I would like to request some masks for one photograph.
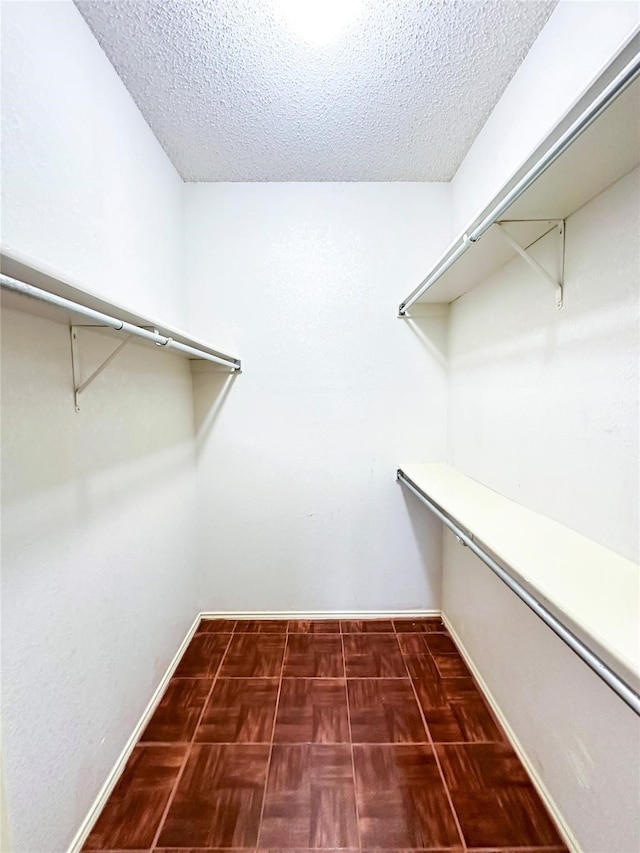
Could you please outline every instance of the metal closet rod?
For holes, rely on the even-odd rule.
[[[95,310],[89,307],[4,275],[0,273],[0,284],[3,289],[65,309],[69,310],[95,321],[101,325],[154,342],[159,346],[176,350],[199,359],[206,360],[227,367],[233,371],[241,371],[241,362],[237,359],[220,357],[180,342],[161,334],[127,322]]]
[[[415,495],[477,556],[562,640],[637,714],[640,715],[640,695],[635,691],[583,642],[501,566],[446,514],[417,486],[399,469],[397,473],[397,479]]]
[[[470,233],[465,233],[460,239],[458,245],[412,293],[399,307],[399,315],[404,316],[406,312],[458,259],[473,243],[477,241],[538,178],[577,138],[633,81],[640,71],[640,53],[638,53],[570,126],[541,158],[529,170],[494,208],[481,221]]]

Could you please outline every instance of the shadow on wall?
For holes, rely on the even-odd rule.
[[[442,321],[448,316],[448,306],[434,305],[422,305],[414,307],[415,315],[411,314],[405,316],[402,320],[416,337],[434,361],[441,366],[445,366],[447,362],[448,334],[448,323]]]
[[[223,368],[212,367],[207,363],[192,366],[193,397],[194,401],[194,422],[196,446],[196,454],[199,455],[211,432],[211,431],[238,374],[237,372],[231,373]]]
[[[442,573],[443,551],[443,525],[428,509],[421,501],[398,482],[397,485],[402,494],[422,563],[429,579],[433,579],[434,585],[433,592],[433,600],[438,603],[438,608],[442,607]]]
[[[158,488],[162,481],[176,476],[194,454],[192,389],[188,363],[183,359],[139,346],[127,347],[82,395],[80,413],[75,413],[69,330],[65,325],[6,309],[2,318],[2,387],[3,425],[2,436],[3,500],[6,510],[29,506],[33,501],[56,517],[63,511],[61,493],[69,511],[91,514],[106,504],[121,505],[141,491]],[[86,329],[83,333],[82,375],[87,377],[114,348],[114,339]]]

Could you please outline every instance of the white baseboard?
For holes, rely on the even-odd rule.
[[[560,811],[508,721],[461,640],[446,615],[441,613],[442,619],[478,685],[484,697],[499,721],[517,755],[524,766],[535,788],[551,815],[564,842],[572,853],[583,853],[582,849],[578,843]]]
[[[239,620],[244,619],[322,619],[415,618],[441,615],[439,610],[413,610],[409,611],[275,611],[271,612],[259,611],[202,611],[196,617],[134,729],[69,847],[67,853],[79,853],[120,777],[133,750],[156,708],[188,644],[192,638],[201,619],[209,619],[214,618]]]
[[[170,680],[187,646],[194,634],[201,618],[198,614],[168,667],[117,760],[76,834],[68,849],[68,853],[79,853],[120,777],[132,752],[161,699]]]
[[[440,610],[375,611],[361,611],[226,611],[204,611],[200,614],[200,618],[211,619],[234,619],[238,620],[249,619],[255,620],[270,619],[298,619],[302,620],[325,619],[372,619],[379,618],[390,619],[440,617]]]
[[[201,619],[345,619],[360,619],[383,618],[387,619],[441,617],[483,694],[503,728],[516,753],[523,764],[538,793],[556,822],[559,831],[571,853],[583,853],[580,847],[551,796],[466,649],[460,638],[446,616],[438,610],[413,610],[393,611],[202,611],[197,615],[107,778],[68,849],[68,853],[79,853],[115,786],[134,748],[157,706],[177,666]]]

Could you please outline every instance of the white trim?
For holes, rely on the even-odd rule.
[[[161,699],[168,684],[188,644],[194,635],[202,615],[198,614],[160,681],[156,689],[124,747],[82,823],[68,849],[68,853],[80,853],[82,847],[92,829],[121,775],[132,752]]]
[[[440,616],[440,610],[413,610],[409,611],[275,611],[271,612],[259,611],[200,611],[196,617],[134,729],[69,847],[67,853],[79,853],[113,790],[132,752],[158,704],[187,646],[194,634],[201,619],[225,618],[238,620],[247,619],[316,619],[329,618],[333,619],[404,618],[434,616]]]
[[[583,853],[582,849],[565,820],[562,814],[519,740],[485,681],[476,667],[469,653],[446,615],[442,611],[441,616],[443,621],[478,685],[485,699],[491,708],[505,732],[510,743],[516,752],[535,788],[551,815],[564,842],[572,853]]]
[[[250,619],[254,620],[271,619],[344,619],[373,619],[377,618],[392,619],[436,617],[440,617],[440,610],[412,610],[402,611],[395,610],[391,611],[274,611],[270,612],[264,611],[202,611],[199,618],[208,619],[234,619],[239,620]]]

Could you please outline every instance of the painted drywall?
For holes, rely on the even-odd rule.
[[[196,334],[212,337],[230,351],[242,352],[244,372],[206,417],[197,414],[201,607],[206,610],[389,610],[439,607],[440,595],[440,534],[437,526],[396,484],[393,472],[404,459],[442,459],[445,445],[446,372],[444,316],[402,322],[394,316],[398,295],[413,288],[448,236],[447,185],[409,184],[306,184],[203,184],[186,186],[186,242],[190,324]],[[219,390],[206,375],[197,387],[196,404]]]
[[[640,5],[634,0],[561,0],[558,4],[471,147],[451,183],[452,236],[458,234],[528,157],[585,89],[611,57],[640,23]]]
[[[2,219],[2,247],[26,253],[84,286],[110,299],[181,327],[186,316],[182,289],[182,182],[71,0],[55,2],[13,2],[2,2],[2,200],[5,213]]]
[[[638,560],[638,341],[639,247],[638,174],[636,170],[570,217],[567,223],[565,306],[557,312],[551,287],[518,259],[452,305],[449,332],[448,461],[473,478],[632,559]],[[476,559],[446,534],[443,552],[443,609],[577,842],[575,847],[589,853],[635,853],[640,847],[638,820],[640,736],[637,717]],[[534,148],[640,22],[638,3],[560,2],[468,154],[451,184],[452,232],[458,232]],[[552,268],[556,260],[552,237],[546,237],[531,252]]]
[[[553,289],[518,258],[452,305],[449,334],[449,461],[466,474],[631,559],[638,560],[639,432],[638,399],[640,356],[638,334],[640,250],[639,173],[635,170],[567,219],[564,308],[556,310]],[[637,717],[476,559],[447,536],[444,550],[443,609],[584,853],[635,853],[640,847],[640,826],[638,822],[640,734]],[[556,251],[552,235],[537,243],[531,253],[552,268]]]
[[[187,362],[151,347],[128,346],[84,394],[80,414],[74,412],[69,333],[67,326],[12,310],[2,311],[2,509],[2,697],[4,778],[14,853],[65,851],[115,762],[194,617],[196,600],[193,518],[195,463],[191,374]],[[177,280],[182,257],[181,183],[72,3],[3,3],[3,238],[5,245],[113,298],[178,323],[174,312],[184,308]],[[113,341],[94,331],[81,332],[83,369],[87,374],[113,347]]]
[[[640,719],[480,561],[446,531],[444,541],[443,609],[520,743],[538,779],[542,780],[575,841],[574,849],[590,853],[635,853],[640,849],[640,825],[637,805],[640,800],[640,777],[638,770]]]
[[[639,551],[637,520],[639,516],[638,405],[639,370],[638,331],[640,250],[638,237],[640,226],[638,169],[567,219],[565,253],[565,298],[562,310],[556,310],[553,289],[518,257],[489,280],[451,305],[449,345],[449,461],[463,472],[511,498],[570,527],[636,562]],[[555,236],[548,235],[534,249],[536,256],[554,268]]]

